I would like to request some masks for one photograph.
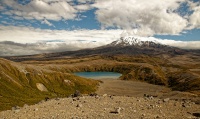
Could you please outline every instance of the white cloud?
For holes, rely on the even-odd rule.
[[[77,45],[73,44],[69,44],[60,42],[42,42],[27,44],[23,44],[11,42],[0,42],[0,56],[5,56],[22,55],[29,55],[33,54],[48,53],[64,51],[70,51],[82,49]],[[92,43],[89,43],[85,44],[81,44],[86,47],[86,45],[90,45]]]
[[[86,11],[91,9],[92,7],[88,4],[80,4],[82,5],[77,5],[73,7],[80,11]]]
[[[62,18],[67,20],[70,19],[74,19],[76,16],[77,10],[67,2],[63,0],[56,0],[58,1],[53,0],[49,1],[45,0],[33,0],[29,3],[25,5],[20,5],[22,4],[17,3],[17,1],[13,0],[3,0],[2,2],[6,5],[12,8],[14,10],[11,10],[7,11],[7,14],[14,14],[18,16],[21,16],[28,19],[35,19],[40,20],[44,19],[53,20],[61,20]]]
[[[24,5],[20,4],[15,0],[2,0],[1,3],[3,3],[5,7],[6,6],[10,7],[11,9],[12,10],[8,9],[2,13],[9,15],[13,15],[13,14],[26,19],[30,19],[43,20],[43,19],[52,20],[58,21],[62,19],[69,20],[77,19],[76,18],[78,13],[81,12],[86,11],[91,9],[92,7],[90,4],[91,0],[88,0],[80,1],[80,3],[85,3],[83,4],[76,5],[73,0],[33,0],[29,3]],[[6,9],[4,7],[0,6],[0,10]]]
[[[197,3],[190,2],[190,6],[192,11],[193,9],[193,13],[189,16],[189,23],[190,27],[188,29],[200,28],[200,3],[197,2]]]
[[[120,30],[76,30],[72,31],[60,30],[47,30],[37,29],[26,27],[22,27],[8,26],[10,27],[4,26],[0,26],[0,37],[1,37],[0,41],[12,41],[18,43],[35,43],[41,41],[57,40],[61,40],[68,43],[79,40],[90,41],[96,41],[97,44],[102,45],[112,42],[114,40],[119,37],[122,31]]]
[[[41,22],[43,24],[47,24],[48,26],[52,26],[56,27],[54,25],[47,20],[46,19]]]
[[[76,0],[80,3],[87,3],[94,2],[96,0]]]
[[[160,43],[171,46],[180,48],[185,49],[200,49],[200,41],[179,41],[169,40],[165,39],[167,40],[159,40]]]
[[[102,24],[104,28],[109,27],[114,27],[126,29],[138,29],[137,35],[146,35],[150,36],[156,34],[179,34],[187,25],[187,20],[185,19],[177,13],[174,12],[174,10],[178,9],[180,5],[179,1],[180,2],[184,2],[186,0],[150,0],[152,1],[146,0],[97,0],[95,4],[93,6],[97,8],[96,14],[98,21]]]
[[[24,20],[24,18],[22,17],[17,16],[13,16],[14,19],[17,20]]]

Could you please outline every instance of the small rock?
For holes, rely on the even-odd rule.
[[[45,101],[48,101],[50,98],[49,97],[45,97]]]
[[[17,113],[20,112],[20,109],[18,109],[13,112]]]
[[[34,111],[38,111],[38,108],[35,108]]]
[[[36,83],[36,87],[39,88],[37,89],[43,92],[48,92],[47,88],[43,85],[45,84],[40,83]]]
[[[184,104],[183,102],[182,107],[187,107],[185,108],[190,107],[190,104],[186,103],[185,103]]]
[[[162,100],[164,101],[162,102],[167,102],[171,99],[168,98],[166,98]]]
[[[142,117],[145,117],[147,115],[143,114],[142,113]]]
[[[73,84],[70,80],[64,80],[64,83],[68,85]]]
[[[159,105],[155,105],[155,107],[159,108],[160,106]]]
[[[41,101],[36,104],[41,104],[45,102],[46,101],[42,100]]]
[[[84,105],[80,104],[77,104],[76,108],[77,107],[82,107]]]
[[[25,103],[23,107],[24,108],[28,107],[27,103],[26,105]]]
[[[153,98],[157,96],[147,95],[149,94],[144,94],[145,99],[149,99],[152,100],[155,99]]]
[[[20,111],[20,107],[18,106],[14,106],[13,108],[12,106],[12,111],[14,111],[14,113],[18,113]]]
[[[91,93],[90,96],[97,96],[97,94],[95,93]]]
[[[162,118],[161,117],[157,115],[155,118],[156,119]]]
[[[56,101],[57,99],[57,101],[61,99],[57,98],[55,98]]]
[[[149,99],[152,100],[155,98],[152,96],[150,96]]]
[[[114,99],[114,97],[112,95],[108,96],[112,99]]]
[[[77,97],[81,96],[80,90],[79,92],[77,89],[73,95],[73,97]]]
[[[82,95],[81,99],[85,99],[84,95],[83,97]]]
[[[103,97],[106,97],[107,95],[108,94],[103,94]]]
[[[119,107],[115,109],[116,110],[110,111],[110,113],[119,114],[121,110],[121,108]]]
[[[149,104],[151,105],[147,105],[147,109],[153,109],[154,107],[154,105]]]
[[[77,96],[75,100],[80,100],[79,96],[78,98]]]
[[[200,117],[200,112],[195,112],[197,113],[193,113],[193,116],[198,117]]]
[[[12,111],[19,110],[21,108],[18,106],[14,106],[13,108],[12,106]]]
[[[97,95],[94,97],[97,99],[101,98]]]

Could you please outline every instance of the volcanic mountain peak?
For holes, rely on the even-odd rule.
[[[155,46],[159,46],[161,45],[158,41],[154,40],[152,40],[144,38],[139,38],[132,36],[129,36],[125,37],[121,37],[120,39],[115,41],[110,44],[110,45],[115,46],[148,46],[146,47]]]

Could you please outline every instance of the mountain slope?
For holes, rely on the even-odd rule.
[[[46,97],[50,98],[55,97],[60,97],[67,96],[74,93],[76,91],[74,90],[79,90],[83,93],[89,93],[95,91],[98,82],[93,80],[90,80],[78,77],[71,74],[48,70],[43,70],[37,67],[33,68],[35,67],[26,66],[22,64],[15,63],[4,59],[0,59],[0,106],[0,110],[6,109],[10,109],[13,106],[17,105],[21,106],[26,103],[27,104],[33,104],[42,100]],[[46,88],[47,91],[41,89],[39,86],[45,88]]]

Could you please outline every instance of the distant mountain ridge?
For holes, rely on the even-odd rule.
[[[112,56],[124,54],[122,55],[130,55],[134,56],[141,55],[158,56],[167,55],[173,56],[177,55],[192,54],[200,56],[200,50],[186,50],[175,47],[170,46],[159,43],[158,41],[146,38],[139,38],[132,36],[128,36],[126,37],[122,37],[115,41],[107,45],[95,48],[91,48],[74,51],[68,51],[51,53],[47,53],[31,55],[21,56],[12,56],[2,57],[13,61],[18,61],[37,60],[44,60],[57,59],[69,57],[92,56],[95,55],[110,55]]]

